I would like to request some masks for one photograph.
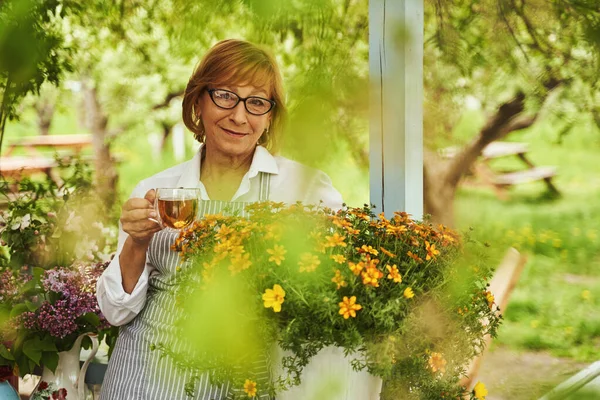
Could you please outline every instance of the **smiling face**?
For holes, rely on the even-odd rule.
[[[199,97],[197,110],[200,115],[204,129],[206,150],[224,157],[231,158],[248,157],[252,155],[259,139],[270,124],[271,118],[271,112],[259,116],[251,114],[246,110],[241,100],[233,109],[224,109],[219,107],[212,101],[209,92],[205,91]],[[234,92],[240,97],[257,96],[269,99],[271,94],[266,88],[249,85],[234,86],[220,85],[213,89],[224,89]]]

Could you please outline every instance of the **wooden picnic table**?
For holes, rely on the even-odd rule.
[[[520,142],[507,142],[497,141],[491,143],[483,149],[482,154],[478,161],[473,166],[471,173],[487,186],[491,186],[499,198],[504,199],[508,199],[507,189],[514,185],[543,180],[550,192],[554,194],[560,193],[551,180],[557,175],[557,168],[553,166],[537,166],[526,157],[529,150],[529,144]],[[491,165],[491,161],[506,157],[512,157],[515,156],[525,164],[525,168],[511,171],[502,171],[498,170]],[[458,154],[458,148],[454,147],[450,147],[442,150],[442,155],[447,158],[452,158]]]
[[[9,144],[5,156],[11,155],[16,149],[21,148],[25,150],[29,154],[35,156],[39,156],[42,150],[46,149],[51,151],[66,150],[70,152],[79,153],[83,149],[92,145],[92,134],[74,134],[72,135],[48,135],[28,136],[20,139]]]
[[[17,181],[26,176],[30,176],[41,172],[46,173],[49,177],[58,182],[58,178],[53,172],[53,168],[59,165],[54,156],[61,150],[66,150],[71,154],[78,154],[85,148],[92,145],[92,135],[88,134],[75,134],[73,135],[61,135],[29,136],[21,138],[20,140],[9,143],[7,151],[0,159],[0,174],[4,179],[9,178]],[[12,155],[16,149],[24,149],[27,155]]]

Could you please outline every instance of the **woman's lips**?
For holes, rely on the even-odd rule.
[[[238,137],[243,137],[248,135],[249,134],[237,132],[223,128],[222,128],[225,132],[231,136]]]

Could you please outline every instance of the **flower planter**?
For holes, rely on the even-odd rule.
[[[346,357],[342,348],[336,347],[327,347],[319,352],[303,370],[301,384],[277,395],[277,400],[299,400],[317,398],[326,398],[330,400],[379,400],[382,387],[382,379],[372,375],[365,371],[354,371],[351,364],[352,357]],[[276,368],[275,374],[282,374],[282,368]],[[280,356],[274,359],[281,359]]]
[[[85,375],[89,364],[95,355],[98,349],[98,339],[96,334],[82,334],[77,339],[70,350],[58,353],[59,359],[57,367],[54,373],[49,369],[44,367],[41,379],[31,395],[31,400],[40,400],[49,398],[52,394],[58,392],[58,399],[73,400],[84,400],[86,397]],[[85,336],[89,336],[93,345],[92,350],[81,368],[80,363],[81,342]]]

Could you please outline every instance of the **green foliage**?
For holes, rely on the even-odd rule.
[[[105,228],[100,221],[106,220],[103,209],[97,201],[93,191],[91,169],[87,164],[79,160],[62,162],[59,158],[62,181],[60,185],[50,178],[43,181],[24,179],[18,182],[18,192],[11,193],[11,189],[16,183],[4,180],[0,181],[2,192],[7,202],[6,209],[0,211],[0,237],[8,253],[3,262],[17,270],[24,266],[52,267],[56,265],[69,265],[75,260],[87,257],[89,261],[106,258],[115,246],[116,236],[114,229]]]
[[[80,9],[78,2],[54,0],[10,0],[0,2],[0,89],[2,93],[2,101],[0,105],[0,149],[2,144],[6,119],[17,117],[16,107],[24,96],[30,93],[38,93],[42,84],[47,81],[57,85],[62,73],[73,70],[70,61],[70,48],[65,43],[63,24],[63,18],[69,13]]]
[[[531,0],[527,1],[507,0],[445,1],[425,1],[425,81],[426,103],[425,131],[429,145],[436,146],[468,142],[471,138],[452,138],[452,129],[464,113],[467,100],[488,112],[495,112],[500,105],[521,93],[525,95],[526,114],[535,115],[543,108],[545,117],[558,117],[556,129],[569,133],[580,112],[593,117],[600,129],[598,88],[600,75],[600,42],[598,35],[600,9],[594,0],[573,0],[559,1]],[[559,88],[553,96],[548,97],[549,89],[555,86]]]

